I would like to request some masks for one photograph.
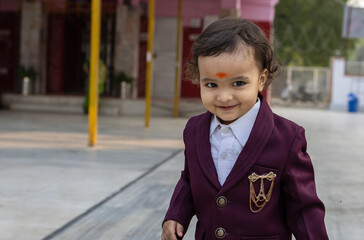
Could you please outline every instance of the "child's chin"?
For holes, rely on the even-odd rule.
[[[236,120],[237,119],[225,119],[219,118],[220,123],[227,125],[230,124]]]

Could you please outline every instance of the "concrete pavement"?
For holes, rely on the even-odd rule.
[[[139,177],[183,147],[181,139],[181,133],[185,124],[186,119],[152,119],[151,123],[152,127],[145,129],[143,125],[143,118],[99,117],[99,133],[98,144],[96,148],[87,147],[87,117],[82,115],[35,114],[5,111],[0,113],[0,240],[41,239],[53,232],[63,225]]]
[[[142,117],[120,117],[100,116],[98,144],[95,148],[87,147],[87,117],[81,115],[25,113],[18,112],[0,111],[0,240],[43,239],[92,239],[158,240],[160,235],[160,226],[175,184],[183,166],[183,144],[181,140],[186,118],[152,118],[151,127],[145,130]],[[326,222],[330,240],[361,239],[364,234],[364,207],[362,187],[364,183],[363,170],[364,172],[364,117],[363,113],[353,114],[320,110],[279,108],[275,108],[276,112],[297,122],[305,127],[308,141],[308,150],[315,166],[318,194],[327,207]],[[193,239],[193,223],[185,239]]]

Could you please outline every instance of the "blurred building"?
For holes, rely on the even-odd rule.
[[[84,68],[89,58],[90,32],[90,0],[35,0],[31,1],[13,0],[0,0],[0,88],[1,93],[21,94],[23,86],[21,69],[33,70],[37,73],[35,79],[29,86],[31,95],[41,95],[83,96],[87,91],[88,78]],[[103,96],[120,97],[120,83],[113,81],[113,76],[121,72],[135,79],[126,93],[132,98],[144,98],[146,56],[148,0],[102,0],[101,45],[100,57],[107,65],[108,75]],[[210,23],[221,17],[228,16],[239,16],[254,21],[269,35],[272,30],[275,6],[279,0],[183,0],[182,58],[184,62],[188,59],[193,42],[203,29]],[[177,36],[177,0],[155,0],[155,7],[156,13],[155,26],[153,88],[152,97],[157,98],[172,98],[174,93],[175,63]],[[199,89],[182,76],[180,96],[187,98],[199,96]]]

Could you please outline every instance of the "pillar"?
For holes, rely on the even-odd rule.
[[[37,72],[37,76],[35,80],[32,84],[33,93],[39,93],[41,90],[40,78],[41,68],[41,42],[42,20],[42,11],[40,2],[26,2],[24,1],[21,6],[20,46],[20,65],[26,67],[34,67],[35,71]]]
[[[220,5],[220,11],[219,15],[221,18],[224,17],[232,16],[233,17],[240,17],[241,15],[241,0],[221,0]]]
[[[136,98],[138,94],[137,87],[138,72],[139,54],[139,37],[140,15],[139,7],[120,5],[119,4],[117,8],[116,19],[115,48],[114,65],[114,75],[120,72],[124,72],[128,76],[132,77],[134,80],[132,84],[132,92],[131,94],[133,98]]]

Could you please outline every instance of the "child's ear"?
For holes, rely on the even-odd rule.
[[[260,92],[263,91],[267,80],[268,74],[268,70],[266,69],[264,69],[260,76],[258,82],[259,80],[259,90]]]

